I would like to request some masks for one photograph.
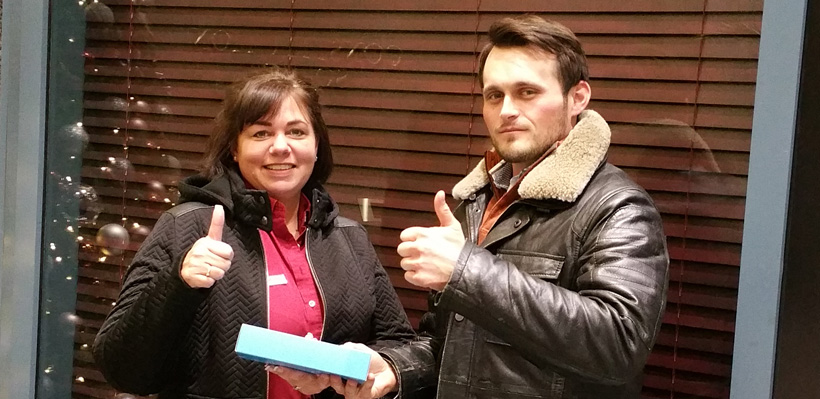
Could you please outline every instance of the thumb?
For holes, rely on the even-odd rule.
[[[210,225],[208,232],[208,237],[214,240],[218,241],[222,241],[222,235],[225,218],[225,214],[222,205],[215,205],[214,208]]]
[[[445,200],[445,194],[443,190],[439,190],[436,194],[434,200],[434,208],[437,216],[442,227],[450,226],[455,224],[460,225],[460,223],[456,220],[449,207]]]

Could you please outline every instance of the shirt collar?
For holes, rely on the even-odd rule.
[[[494,151],[489,151],[485,152],[485,164],[487,169],[487,173],[490,177],[494,190],[502,193],[517,188],[518,184],[526,175],[531,170],[551,154],[561,143],[560,139],[552,145],[542,156],[530,165],[525,168],[517,175],[513,176],[512,164],[504,160]]]
[[[303,234],[306,229],[306,224],[310,217],[311,205],[310,201],[304,193],[300,193],[299,210],[298,208],[297,221],[298,225],[297,230],[300,236]],[[285,226],[285,207],[283,203],[269,196],[271,207],[274,227],[278,225]]]

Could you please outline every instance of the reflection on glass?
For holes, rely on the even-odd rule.
[[[75,198],[79,199],[79,206],[80,212],[77,220],[80,225],[91,226],[96,225],[97,219],[102,211],[102,207],[98,201],[100,199],[95,190],[92,186],[85,184],[78,184],[74,192]]]
[[[79,1],[80,5],[85,4],[85,17],[87,22],[108,23],[114,23],[114,15],[112,10],[105,4],[96,0],[92,0],[86,1],[83,0]]]
[[[130,241],[130,237],[128,232],[125,228],[118,224],[113,223],[109,223],[100,228],[97,233],[95,241],[101,252],[106,256],[119,255],[123,253],[128,247]]]
[[[369,198],[359,198],[358,201],[360,207],[361,221],[366,223],[368,222],[372,222],[374,218]]]

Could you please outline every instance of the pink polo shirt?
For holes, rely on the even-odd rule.
[[[300,199],[298,215],[298,237],[294,238],[288,230],[285,221],[285,207],[279,202],[271,198],[273,228],[270,233],[259,229],[267,266],[268,300],[268,327],[273,330],[304,336],[309,332],[320,340],[323,326],[323,304],[308,261],[304,244],[306,228],[305,224],[310,212],[310,202],[303,194]],[[278,376],[268,373],[268,399],[281,399],[285,398],[300,399],[309,397],[294,390],[288,383]]]

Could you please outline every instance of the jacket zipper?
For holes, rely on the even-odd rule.
[[[476,243],[477,239],[477,229],[473,226],[479,225],[480,227],[480,223],[476,224],[474,218],[475,211],[478,207],[476,201],[471,201],[465,209],[466,213],[465,221],[467,225],[467,230],[469,237],[470,242]]]
[[[311,228],[307,227],[306,231],[305,242],[305,249],[306,259],[311,271],[312,276],[318,290],[320,301],[321,299],[323,313],[322,316],[322,326],[320,335],[318,338],[320,341],[324,335],[327,313],[325,297],[321,284],[317,276],[316,271],[311,260],[310,251],[310,238]]]
[[[267,255],[265,252],[261,237],[260,236],[259,242],[263,256],[264,263],[263,284],[266,300],[266,307],[265,318],[267,322],[266,324],[266,328],[270,329],[270,322],[271,324],[270,315],[270,288],[267,281],[268,273],[268,261]],[[269,390],[270,386],[270,373],[263,369],[264,373],[266,382],[265,389],[265,398],[269,398],[270,394]]]

